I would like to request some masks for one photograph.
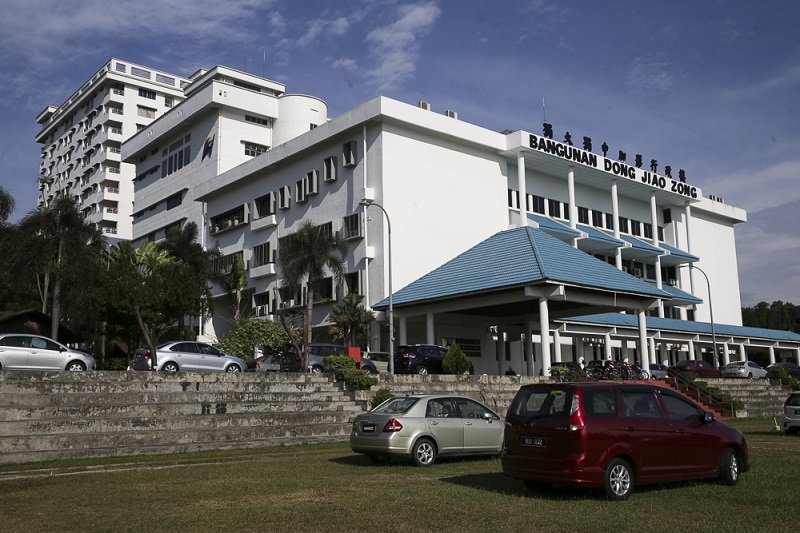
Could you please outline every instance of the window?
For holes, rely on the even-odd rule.
[[[170,210],[181,205],[182,201],[182,193],[178,193],[168,198],[166,203],[167,205],[167,210]]]
[[[614,390],[610,389],[586,389],[584,393],[583,401],[587,418],[602,417],[618,417],[618,409]]]
[[[614,229],[613,215],[609,213],[605,213],[605,228],[610,229]]]
[[[351,273],[345,274],[344,279],[344,283],[346,290],[348,294],[362,294],[361,285],[361,271],[357,271]]]
[[[319,226],[322,233],[329,237],[333,237],[333,226],[332,222],[329,222],[322,224]]]
[[[668,417],[672,420],[688,421],[693,422],[699,422],[703,420],[703,413],[697,407],[683,399],[669,394],[661,394],[661,398],[664,403],[668,413]]]
[[[231,210],[211,218],[210,222],[211,226],[211,233],[215,233],[227,229],[234,227],[247,222],[248,211],[247,207],[248,203],[237,207]]]
[[[268,149],[268,147],[263,145],[248,142],[244,142],[244,151],[245,155],[254,157],[266,152]]]
[[[279,199],[280,209],[286,210],[290,208],[290,204],[291,200],[290,191],[288,186],[284,186],[279,189]]]
[[[145,98],[155,100],[156,98],[156,92],[154,91],[141,88],[139,88],[139,96]]]
[[[519,208],[519,194],[517,190],[508,189],[508,206],[511,208]]]
[[[582,207],[578,207],[578,223],[585,224],[589,224],[589,212],[588,208]]]
[[[295,189],[295,201],[299,204],[307,202],[306,187],[306,179],[301,179],[296,182]]]
[[[175,78],[163,75],[164,74],[156,73],[156,81],[173,86],[175,85]]]
[[[246,113],[245,117],[245,121],[265,126],[269,126],[269,119],[265,118],[258,117],[251,115],[247,115]]]
[[[271,244],[268,242],[253,247],[252,262],[252,267],[256,267],[273,263],[274,261],[274,255],[271,249]]]
[[[324,160],[323,169],[323,180],[326,182],[331,182],[336,181],[337,177],[337,157],[331,156]]]
[[[622,233],[629,233],[629,228],[628,219],[624,217],[619,217],[619,231]]]
[[[117,63],[116,66],[116,71],[121,72],[126,72],[126,65],[121,63]]]
[[[314,195],[318,194],[319,190],[319,174],[317,170],[313,170],[307,173],[305,181],[307,195]]]
[[[530,195],[530,202],[531,200],[530,211],[539,214],[545,214],[545,205],[544,198],[534,195]]]
[[[333,278],[324,278],[313,284],[314,294],[314,301],[317,302],[330,300],[334,300],[334,282]]]
[[[630,224],[631,226],[631,234],[635,236],[641,236],[641,223],[640,221],[632,220]]]
[[[621,393],[624,415],[629,418],[639,418],[658,419],[662,418],[660,406],[654,393],[650,391],[629,391],[623,390]]]
[[[652,239],[653,237],[652,224],[647,223],[643,223],[643,229],[644,237],[647,238]]]
[[[355,214],[343,217],[342,236],[343,239],[350,239],[362,237],[361,226],[361,218],[360,213],[355,213]]]
[[[592,210],[592,224],[593,226],[602,228],[603,226],[603,214],[601,211],[597,210]]]
[[[213,267],[214,272],[220,274],[229,274],[233,271],[234,265],[237,261],[243,261],[243,252],[239,251],[231,254],[226,255],[218,259],[214,260]]]
[[[174,98],[169,96],[166,96],[165,99],[165,107],[170,108],[172,108],[174,105]]]
[[[548,199],[548,206],[549,216],[553,218],[561,218],[561,204],[558,200]]]
[[[343,167],[354,167],[357,163],[357,145],[355,141],[350,141],[343,144],[342,148],[343,154]]]
[[[138,115],[144,117],[152,119],[155,118],[156,114],[156,110],[154,109],[142,106],[137,106],[137,109]]]
[[[149,71],[139,68],[131,66],[131,74],[141,78],[150,79],[151,75]],[[141,94],[141,88],[140,90],[140,96]],[[154,100],[155,96],[153,96]]]
[[[255,214],[255,218],[261,218],[275,214],[276,210],[276,200],[274,191],[256,199],[254,202]]]

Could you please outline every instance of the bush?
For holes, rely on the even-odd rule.
[[[333,356],[327,356],[323,358],[323,362],[326,367],[338,374],[339,371],[349,370],[351,369],[356,370],[356,362],[353,357],[339,356],[331,355]]]
[[[368,389],[377,384],[378,382],[377,378],[370,376],[369,372],[365,370],[352,368],[353,369],[341,369],[336,371],[336,379],[344,382],[346,387],[351,390],[361,390]]]
[[[471,364],[468,358],[456,343],[452,343],[448,349],[442,364],[442,368],[445,373],[452,374],[465,374],[470,372]]]
[[[373,397],[370,404],[370,409],[373,409],[389,399],[393,398],[394,394],[388,389],[384,388],[377,391],[377,392]]]
[[[790,386],[794,390],[800,390],[800,382],[798,379],[791,377],[785,369],[781,368],[768,368],[768,378],[771,380],[780,380],[781,384],[785,386]]]
[[[232,330],[227,334],[223,336],[217,345],[218,349],[230,355],[236,356],[248,361],[253,361],[253,351],[256,346],[262,347],[268,353],[277,353],[290,343],[289,337],[280,323],[265,320],[247,319],[234,325]]]

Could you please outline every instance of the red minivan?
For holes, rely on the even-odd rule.
[[[749,470],[748,448],[743,434],[719,420],[685,397],[669,389],[650,385],[607,382],[591,383],[551,383],[533,384],[521,387],[510,406],[505,421],[505,449],[502,456],[503,474],[524,481],[529,488],[566,484],[603,488],[610,500],[623,500],[629,497],[635,485],[701,478],[717,478],[724,484],[735,485],[741,473]]]

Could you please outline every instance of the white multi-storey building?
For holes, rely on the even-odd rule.
[[[279,308],[303,305],[305,294],[286,294],[277,263],[281,239],[309,219],[349,241],[345,280],[338,286],[331,277],[316,288],[315,335],[324,340],[331,305],[349,290],[365,295],[368,304],[381,312],[371,348],[388,348],[387,297],[393,291],[394,333],[397,344],[421,342],[444,344],[454,341],[465,347],[476,369],[496,374],[509,366],[522,373],[548,373],[551,360],[647,355],[643,362],[713,357],[712,345],[723,346],[722,362],[753,349],[768,350],[772,361],[784,349],[800,356],[800,337],[742,328],[734,226],[746,220],[745,211],[703,194],[681,171],[644,164],[638,153],[629,164],[622,149],[614,159],[605,144],[598,154],[587,137],[582,148],[527,131],[496,132],[459,120],[456,112],[434,113],[425,102],[415,106],[379,97],[328,121],[326,104],[312,96],[284,94],[283,85],[222,66],[194,75],[186,100],[123,144],[123,160],[137,164],[133,240],[160,239],[170,225],[197,221],[205,247],[219,249],[225,258],[219,268],[226,269],[239,257],[247,268],[246,303],[255,316],[273,318]],[[200,334],[211,339],[226,331],[233,311],[226,305],[216,305],[214,317]],[[508,255],[501,244],[519,242],[513,228],[524,229],[532,248]],[[525,267],[540,273],[512,288],[508,283]],[[216,286],[213,293],[222,301],[223,291]],[[364,199],[379,205],[365,210]]]
[[[132,211],[134,192],[135,165],[122,162],[121,151],[122,143],[172,108],[184,98],[183,88],[190,84],[191,80],[151,68],[112,58],[83,84],[74,94],[58,107],[48,106],[36,117],[41,129],[35,140],[42,145],[39,184],[39,205],[47,205],[57,193],[63,192],[75,197],[86,220],[96,225],[107,237],[130,240],[132,236]]]

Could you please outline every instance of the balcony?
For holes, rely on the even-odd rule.
[[[266,229],[277,226],[277,218],[275,214],[271,215],[252,220],[250,224],[252,231],[256,231]]]
[[[249,269],[250,278],[254,279],[274,275],[276,275],[276,268],[275,263],[269,263],[257,267],[253,267]]]

